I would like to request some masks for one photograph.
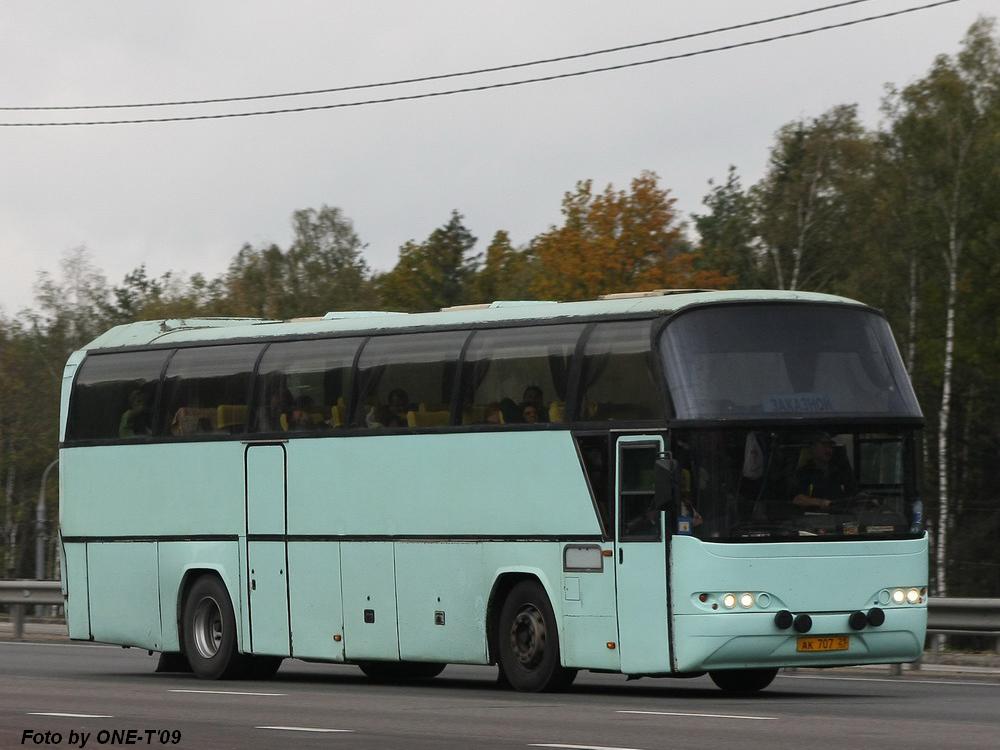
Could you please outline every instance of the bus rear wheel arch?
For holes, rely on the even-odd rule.
[[[536,579],[530,578],[516,583],[504,599],[497,621],[496,641],[501,683],[508,684],[516,690],[528,692],[556,691],[568,687],[575,678],[577,671],[563,667],[560,662],[559,638],[555,615],[544,588]]]
[[[748,694],[757,692],[769,686],[777,674],[777,667],[768,669],[716,670],[709,671],[710,678],[718,687],[727,692]]]

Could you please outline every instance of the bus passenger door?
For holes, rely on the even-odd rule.
[[[654,473],[655,463],[664,449],[661,436],[619,435],[616,446],[616,571],[617,607],[621,671],[626,674],[648,674],[669,672],[667,550],[662,509],[656,508],[654,501]]]
[[[248,445],[245,455],[246,485],[247,580],[249,600],[250,650],[256,654],[286,656],[290,655],[286,536],[286,509],[287,493],[285,448],[283,444]]]

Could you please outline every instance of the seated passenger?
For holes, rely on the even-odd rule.
[[[521,410],[518,405],[509,397],[503,397],[499,403],[499,407],[502,415],[502,422],[509,424],[520,422],[522,418],[521,414]]]
[[[151,417],[147,405],[147,397],[143,391],[137,389],[130,392],[128,399],[129,407],[122,415],[119,426],[119,437],[127,438],[151,434]]]
[[[525,387],[522,397],[522,412],[524,404],[530,404],[534,405],[537,417],[536,422],[544,422],[548,421],[548,411],[545,405],[542,389],[536,385],[529,385]]]
[[[791,501],[799,512],[816,511],[830,511],[841,501],[854,496],[856,492],[854,477],[849,467],[840,466],[832,460],[834,456],[834,442],[828,433],[822,432],[811,436],[809,444],[809,458],[797,471],[795,477],[796,493]]]
[[[287,387],[273,387],[270,392],[267,407],[261,413],[259,431],[264,432],[274,432],[284,429],[281,417],[289,413],[293,405],[293,398]]]
[[[406,391],[401,388],[395,388],[389,392],[387,399],[388,403],[371,410],[366,419],[368,427],[379,427],[396,428],[408,426],[407,413],[410,409],[409,397]]]
[[[288,429],[291,431],[304,431],[314,429],[320,425],[313,421],[312,415],[314,411],[313,402],[309,396],[305,395],[300,395],[295,401],[287,417]]]
[[[494,425],[499,425],[504,423],[503,415],[500,404],[498,402],[494,402],[487,405],[485,409],[484,419],[484,423]]]
[[[540,417],[538,407],[533,403],[523,403],[521,406],[521,422],[528,424],[535,424],[540,421]]]

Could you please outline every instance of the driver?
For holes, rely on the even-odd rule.
[[[808,457],[795,474],[796,493],[791,502],[800,512],[815,511],[828,511],[836,505],[838,501],[854,496],[856,492],[853,474],[849,466],[843,467],[834,461],[834,442],[829,434],[822,432],[809,436]]]

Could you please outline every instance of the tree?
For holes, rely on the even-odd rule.
[[[734,284],[739,288],[757,288],[765,282],[760,266],[759,240],[756,232],[754,203],[747,191],[743,190],[736,168],[730,165],[725,182],[719,184],[709,181],[710,191],[702,201],[709,210],[708,214],[694,214],[695,226],[699,236],[698,248],[700,255],[698,267],[714,270],[734,277]]]
[[[820,288],[829,284],[837,266],[826,261],[839,255],[838,231],[851,225],[846,219],[851,183],[866,172],[871,158],[871,141],[858,121],[856,105],[840,105],[810,121],[798,121],[787,124],[778,131],[765,177],[750,190],[757,216],[757,230],[768,266],[770,285],[781,289]]]
[[[377,278],[375,284],[383,306],[390,309],[411,312],[430,311],[466,302],[470,291],[468,285],[474,274],[476,259],[469,255],[477,240],[463,224],[463,216],[457,211],[453,211],[448,222],[433,231],[424,242],[407,241],[400,249],[398,262],[392,270]]]
[[[483,264],[476,272],[471,281],[470,300],[483,303],[497,300],[532,299],[531,284],[533,270],[533,258],[528,250],[518,250],[512,246],[508,232],[498,229],[486,251]]]
[[[337,208],[323,205],[320,209],[297,210],[292,216],[293,240],[287,252],[274,244],[260,249],[245,244],[231,262],[223,282],[224,307],[230,314],[279,319],[320,315],[332,310],[345,310],[369,307],[373,301],[369,280],[370,272],[361,252],[365,247],[354,230],[352,222]]]
[[[616,191],[610,183],[602,193],[594,195],[591,180],[578,182],[574,191],[565,193],[562,206],[563,223],[536,237],[531,246],[538,264],[532,287],[537,297],[567,300],[590,299],[606,293],[649,290],[666,286],[725,287],[732,280],[713,271],[699,271],[694,266],[695,257],[684,241],[683,230],[668,191],[659,187],[657,174],[644,172],[632,181],[629,191]]]
[[[1000,154],[996,135],[1000,130],[1000,45],[993,35],[993,23],[982,18],[970,28],[956,57],[938,56],[927,76],[890,95],[889,108],[894,116],[891,132],[898,144],[901,165],[913,190],[914,199],[929,208],[921,228],[937,246],[945,281],[943,312],[943,350],[940,355],[940,399],[937,414],[937,470],[938,500],[935,547],[937,596],[947,596],[948,543],[953,501],[951,441],[953,393],[961,291],[967,253],[975,246],[995,253],[995,246],[983,241],[997,220],[983,207],[996,204],[996,193],[1000,186],[995,165]]]

